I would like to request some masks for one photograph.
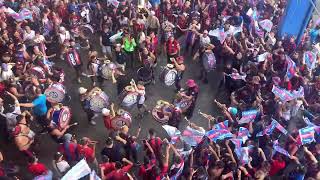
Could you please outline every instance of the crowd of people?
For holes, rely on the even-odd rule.
[[[84,160],[96,175],[86,174],[82,178],[114,180],[135,179],[152,180],[173,179],[273,179],[320,180],[320,69],[319,22],[310,21],[301,39],[289,35],[279,36],[280,22],[287,4],[287,0],[129,0],[0,0],[0,56],[1,60],[0,81],[0,115],[1,143],[14,145],[29,161],[24,166],[29,175],[23,174],[21,168],[7,163],[7,159],[16,160],[0,152],[0,179],[24,179],[31,176],[35,179],[63,179],[76,166]],[[102,117],[109,134],[105,139],[103,149],[96,149],[97,142],[87,137],[78,137],[76,130],[71,133],[69,128],[83,122],[72,122],[70,102],[79,97],[89,125],[96,126],[96,119]],[[210,81],[212,73],[223,78],[214,82],[218,88],[218,93],[207,98],[204,103],[214,107],[218,113],[213,115],[198,111],[208,122],[208,127],[201,127],[193,117],[201,87]],[[162,83],[167,86],[173,86],[177,94],[170,103],[159,99],[154,108],[146,106],[147,88],[156,83]],[[37,153],[39,136],[49,134],[57,148],[51,165],[42,163],[41,157]],[[140,124],[136,133],[130,132],[130,127],[137,124],[138,120],[144,119],[149,113],[167,133],[168,137],[159,137],[154,128],[148,129],[148,137],[141,137],[140,132],[144,125]],[[115,84],[120,102],[112,102],[103,90],[106,83]],[[69,78],[69,73],[74,73],[79,87],[72,87],[64,81]],[[199,73],[186,80],[183,73],[199,67]],[[83,81],[89,77],[91,81],[90,88],[84,88]],[[79,95],[75,97],[66,91],[75,88]],[[130,112],[136,106],[139,114],[132,118]],[[69,67],[58,66],[56,61],[61,61]],[[129,78],[130,72],[137,72],[133,79]],[[187,127],[182,127],[182,121],[187,121]],[[156,72],[161,69],[159,82]],[[68,69],[68,75],[63,71]]]

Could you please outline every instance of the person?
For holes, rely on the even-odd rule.
[[[77,146],[79,147],[77,148],[79,152],[78,152],[80,156],[82,156],[93,169],[97,169],[98,168],[98,164],[97,160],[95,156],[96,146],[97,141],[93,141],[86,137],[83,137],[81,140],[81,145]]]
[[[176,107],[175,107],[172,112],[170,112],[168,123],[168,125],[175,127],[178,129],[179,129],[179,124],[181,123],[182,119],[182,110],[180,108]]]
[[[30,157],[29,163],[27,167],[28,171],[34,176],[35,176],[35,179],[40,179],[40,176],[45,179],[52,179],[53,175],[52,171],[48,169],[47,168],[43,163],[38,162],[38,158],[36,157],[32,157],[31,159]]]
[[[180,52],[180,45],[178,41],[176,40],[175,39],[173,35],[169,37],[168,41],[166,41],[165,46],[165,51],[167,54],[167,62],[169,65],[172,61],[171,58],[177,58]]]
[[[187,89],[183,91],[185,94],[183,96],[188,99],[192,102],[191,104],[185,113],[187,119],[191,119],[193,115],[194,107],[195,109],[196,102],[198,95],[199,91],[199,87],[198,86],[193,79],[189,79],[186,81]]]
[[[115,61],[117,64],[118,65],[123,68],[122,69],[124,72],[126,65],[126,63],[127,55],[122,51],[121,44],[116,44],[115,47]]]
[[[141,129],[139,126],[135,135],[130,135],[129,132],[129,128],[127,125],[123,125],[120,130],[119,134],[116,138],[118,141],[123,142],[123,146],[126,153],[126,157],[136,163],[138,162],[138,154],[137,150],[139,145],[136,141],[136,140],[139,136],[141,131]]]
[[[114,109],[114,104],[112,103],[110,107],[110,110],[106,108],[103,108],[102,111],[103,120],[105,128],[110,129],[112,128],[111,124],[111,120],[116,116]]]
[[[185,72],[186,68],[185,64],[184,66],[184,61],[183,57],[173,58],[173,63],[177,72],[176,78],[175,80],[175,84],[176,90],[177,92],[181,90],[181,86],[180,81],[182,80],[184,72]]]
[[[67,162],[72,166],[76,164],[80,159],[79,151],[78,150],[78,145],[75,136],[71,134],[67,133],[63,135],[63,143],[59,145],[58,150],[64,157]]]
[[[58,177],[61,177],[71,168],[67,161],[62,158],[64,158],[62,153],[58,152],[56,154],[55,152],[53,163],[53,167],[58,175],[60,176]]]
[[[80,55],[78,51],[75,47],[75,43],[74,41],[70,41],[70,46],[65,48],[64,55],[65,53],[66,58],[65,58],[66,60],[73,69],[74,67],[75,73],[76,71],[76,76],[78,83],[81,83],[81,79],[80,76],[82,73],[82,67],[83,63],[82,63]]]
[[[135,65],[134,60],[135,60],[134,55],[135,48],[137,45],[134,38],[132,37],[130,33],[126,32],[125,34],[122,42],[123,48],[127,56],[127,63],[130,67],[131,68],[133,69],[134,67],[134,63]]]
[[[107,175],[106,178],[107,179],[121,180],[125,180],[129,179],[128,175],[128,171],[133,167],[133,163],[125,158],[123,158],[122,161],[123,162],[129,164],[125,166],[124,167],[121,163],[121,162],[116,162],[115,166],[116,170],[114,170]]]
[[[148,138],[147,140],[153,150],[154,153],[158,161],[159,160],[161,159],[161,148],[163,143],[162,142],[161,138],[157,137],[156,138],[156,134],[155,130],[151,128],[150,130],[149,128],[148,134]],[[150,159],[152,155],[152,152],[148,151],[147,150],[147,155],[148,155]]]
[[[100,46],[102,47],[102,51],[104,55],[110,58],[112,57],[112,53],[111,48],[113,44],[112,43],[110,40],[110,38],[113,34],[110,30],[108,26],[104,25],[106,26],[103,26],[103,31],[101,32],[100,41]]]
[[[155,12],[154,11],[150,11],[150,13],[148,17],[146,22],[148,34],[152,33],[150,32],[156,32],[154,33],[158,34],[160,26],[160,24],[159,19],[155,16]]]
[[[139,83],[138,81],[138,85],[136,85],[134,81],[132,81],[130,82],[132,86],[133,86],[135,90],[138,94],[137,103],[137,107],[139,112],[138,115],[139,118],[143,118],[143,114],[150,112],[148,111],[146,106],[145,103],[145,99],[146,99],[145,95],[146,91],[145,93],[145,88],[140,81]]]
[[[121,162],[122,158],[126,157],[124,156],[120,145],[116,143],[111,139],[113,138],[108,137],[105,142],[105,146],[102,150],[100,154],[103,156],[105,156],[109,157],[111,163],[112,162]]]
[[[113,162],[110,162],[109,158],[107,156],[103,156],[102,159],[103,159],[103,163],[99,164],[100,169],[101,179],[106,179],[106,176],[111,172],[115,170],[116,170],[115,164],[117,163]]]
[[[51,122],[49,126],[47,128],[49,134],[53,140],[57,143],[62,143],[63,141],[63,136],[67,131],[70,127],[70,125],[67,125],[63,128],[58,127],[55,123]]]
[[[45,94],[42,94],[42,91],[38,86],[35,91],[36,93],[36,98],[31,102],[33,103],[21,103],[19,104],[21,108],[22,107],[33,108],[33,113],[35,116],[36,121],[40,124],[43,128],[41,132],[42,133],[46,131],[46,127],[50,124],[49,123],[46,118],[48,107],[47,109],[46,99],[47,99]]]
[[[95,112],[91,110],[89,106],[90,102],[89,103],[88,98],[94,93],[100,93],[101,91],[101,89],[97,87],[94,87],[89,93],[88,90],[86,88],[82,87],[79,88],[80,99],[83,108],[87,115],[88,121],[91,125],[96,125],[96,122],[94,120],[98,115],[94,113]]]

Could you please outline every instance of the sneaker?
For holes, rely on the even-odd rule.
[[[92,125],[96,125],[96,122],[93,120],[91,120],[90,123]]]
[[[94,114],[94,116],[90,119],[92,120],[98,117],[98,114]]]

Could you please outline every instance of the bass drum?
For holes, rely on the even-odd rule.
[[[101,112],[103,108],[107,107],[109,104],[109,97],[103,92],[99,92],[101,93],[95,93],[89,97],[89,106],[92,111],[97,112]]]
[[[81,25],[79,28],[81,35],[86,39],[88,39],[93,35],[94,31],[94,30],[91,25],[87,24],[85,25]]]
[[[66,93],[65,87],[61,84],[59,83],[55,83],[51,85],[45,90],[44,94],[46,95],[48,101],[52,103],[58,103],[63,101],[65,97]]]
[[[135,92],[134,91],[133,87],[129,86],[127,86],[121,93],[119,97],[120,103],[121,101],[121,106],[126,107],[130,107],[134,105],[136,103],[137,103],[138,94]]]
[[[209,52],[207,52],[203,54],[202,58],[202,62],[205,69],[205,70],[209,72],[210,71],[214,69],[215,69],[216,65],[216,60],[215,56],[213,52],[207,53]]]
[[[173,106],[180,108],[182,112],[186,112],[189,107],[190,107],[192,103],[192,99],[188,99],[181,97],[179,97],[175,99],[173,104],[175,105]]]
[[[157,105],[153,108],[152,113],[152,115],[156,121],[160,123],[165,124],[169,121],[169,116],[166,115],[165,112],[170,113],[168,112],[172,112],[171,111],[170,105],[165,104],[161,106]]]
[[[66,106],[61,107],[59,110],[57,110],[53,111],[52,116],[52,123],[54,123],[60,130],[65,128],[68,124],[69,125],[71,118],[71,113],[70,109]]]
[[[160,81],[164,83],[166,86],[170,86],[174,84],[175,82],[176,77],[177,75],[177,71],[175,70],[173,65],[171,64],[167,64],[167,66],[162,68],[161,72],[160,73],[160,78],[159,76]]]
[[[34,66],[36,67],[32,67],[29,71],[30,74],[37,77],[39,79],[44,79],[46,78],[46,74],[43,68],[38,66]]]
[[[137,72],[138,80],[143,82],[145,84],[143,85],[150,84],[152,80],[152,69],[147,67],[142,67],[138,69]]]
[[[119,109],[116,116],[111,120],[111,127],[115,130],[119,130],[125,125],[129,127],[130,127],[132,122],[132,118],[130,113],[122,109]]]
[[[106,63],[101,66],[101,74],[104,79],[111,79],[112,75],[112,73],[116,68],[117,70],[117,66],[116,64],[111,62],[108,60],[107,59]]]

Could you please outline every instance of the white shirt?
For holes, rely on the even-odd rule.
[[[63,44],[65,40],[70,40],[71,38],[69,31],[66,31],[64,34],[60,33],[59,34],[59,39],[61,44]]]
[[[210,44],[211,40],[210,42],[210,37],[209,36],[205,37],[202,35],[200,37],[200,44],[202,47],[207,45]]]
[[[8,131],[10,131],[16,126],[17,122],[16,117],[21,114],[21,111],[20,106],[15,106],[15,108],[13,112],[8,113],[4,114],[5,118],[6,116],[7,126]]]
[[[24,38],[25,42],[27,40],[33,40],[35,36],[35,32],[36,31],[32,30],[31,31],[29,34],[26,30],[24,33]]]

